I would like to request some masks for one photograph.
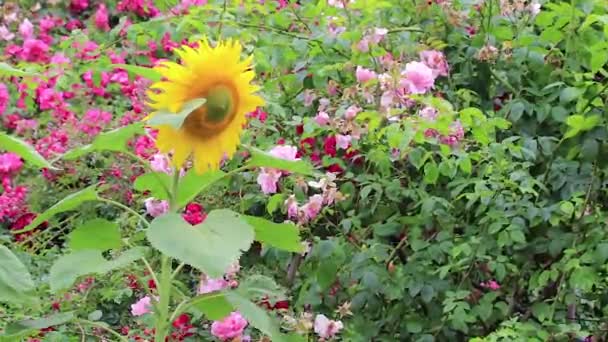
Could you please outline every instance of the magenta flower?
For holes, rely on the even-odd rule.
[[[481,282],[480,285],[482,287],[488,289],[492,291],[496,291],[500,289],[501,287],[499,283],[494,280],[490,280],[486,282]]]
[[[47,53],[50,48],[46,43],[41,40],[29,38],[30,39],[26,39],[21,50],[20,54],[20,58],[26,61],[31,62],[46,62],[48,59]]]
[[[377,78],[377,74],[373,71],[362,67],[361,66],[357,66],[356,71],[356,78],[359,83],[365,83],[369,81]]]
[[[233,312],[228,316],[220,321],[213,321],[211,328],[211,333],[216,337],[222,341],[227,341],[239,337],[241,337],[246,326],[248,325],[248,321],[238,312]]]
[[[109,15],[105,4],[101,3],[103,4],[100,4],[97,10],[94,15],[95,24],[98,29],[104,31],[108,31],[110,30],[109,21]]]
[[[325,340],[331,339],[343,329],[343,325],[341,321],[336,321],[328,319],[325,315],[319,314],[315,317],[314,326],[314,330],[317,335],[321,338]]]
[[[2,116],[6,110],[10,102],[10,95],[8,91],[7,87],[4,83],[0,83],[0,116]]]
[[[0,177],[9,176],[13,175],[19,172],[23,165],[23,163],[19,155],[11,152],[0,154]]]
[[[401,73],[404,78],[400,81],[402,87],[406,89],[409,93],[416,94],[424,94],[433,87],[435,79],[433,75],[433,70],[423,63],[419,62],[411,62],[406,64],[405,70]]]

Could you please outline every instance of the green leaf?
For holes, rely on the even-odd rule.
[[[281,342],[285,341],[285,337],[279,332],[279,326],[275,319],[270,317],[266,311],[250,301],[243,295],[236,291],[231,291],[226,294],[228,301],[248,320],[251,325],[270,337],[273,342]]]
[[[122,64],[111,64],[111,67],[124,69],[125,70],[132,74],[138,75],[148,79],[154,82],[161,81],[162,75],[157,71],[151,68],[143,67],[134,65]]]
[[[51,292],[56,293],[61,290],[69,288],[75,282],[78,277],[90,274],[95,274],[102,275],[116,269],[122,268],[143,257],[145,253],[146,248],[142,247],[136,247],[122,253],[120,256],[112,260],[106,260],[102,255],[100,250],[82,250],[61,256],[55,262],[51,267],[49,277],[50,286]]]
[[[428,184],[434,184],[437,182],[439,175],[439,171],[435,162],[431,160],[431,162],[425,164],[424,169],[424,182]]]
[[[91,249],[104,251],[111,249],[118,249],[121,245],[121,237],[118,224],[101,218],[97,218],[85,222],[69,234],[70,239],[69,244],[70,248],[75,251],[86,249]]]
[[[255,301],[263,299],[267,299],[272,303],[273,303],[279,300],[284,300],[286,296],[285,290],[280,287],[272,278],[263,275],[255,274],[249,276],[244,280],[239,283],[239,292],[243,294],[248,298]]]
[[[83,250],[59,257],[51,267],[49,278],[51,292],[56,293],[61,290],[69,288],[74,283],[78,277],[88,274],[96,273],[94,271],[98,269],[107,261],[102,256],[100,251],[96,250]]]
[[[599,283],[599,278],[597,272],[593,268],[589,267],[579,267],[573,271],[570,277],[569,282],[571,287],[580,289],[583,292],[587,292],[591,290],[595,284]]]
[[[254,229],[242,219],[238,213],[224,209],[211,211],[204,222],[196,226],[192,226],[183,220],[182,216],[175,214],[169,214],[158,217],[152,222],[151,226],[147,231],[147,237],[152,246],[165,254],[188,264],[202,271],[212,277],[221,277],[229,266],[240,257],[241,253],[249,248],[254,239]]]
[[[286,195],[281,193],[279,193],[270,197],[267,204],[267,213],[271,215],[282,206],[285,201]]]
[[[69,322],[75,318],[74,312],[66,312],[54,314],[44,318],[25,320],[14,323],[8,324],[5,329],[5,335],[19,335],[36,331],[53,326],[60,325]]]
[[[308,162],[301,160],[295,161],[291,161],[275,157],[265,152],[255,148],[250,147],[249,150],[251,153],[251,158],[247,164],[249,167],[268,167],[305,175],[312,175],[314,171],[313,167]]]
[[[99,134],[93,141],[91,144],[76,148],[65,153],[62,157],[62,159],[69,160],[74,160],[79,158],[82,156],[92,152],[109,151],[122,152],[127,151],[127,142],[136,135],[144,133],[143,123],[140,122]]]
[[[244,219],[254,228],[255,234],[255,240],[279,249],[299,253],[303,251],[303,247],[300,239],[298,226],[290,223],[275,223],[259,217],[249,216],[244,216]]]
[[[202,174],[197,174],[195,170],[191,168],[180,181],[178,189],[178,207],[182,207],[193,201],[201,192],[211,185],[220,180],[227,174],[220,170],[208,171]]]
[[[202,312],[208,320],[220,320],[224,318],[230,314],[234,309],[231,303],[227,300],[224,292],[215,292],[213,293],[205,294],[197,296],[191,301],[190,305]]]
[[[543,302],[534,303],[532,307],[532,313],[539,321],[543,322],[546,320],[550,320],[553,316],[553,312],[552,307],[548,304]]]
[[[164,200],[170,199],[166,189],[170,189],[171,178],[168,174],[161,172],[152,172],[150,173],[143,174],[137,177],[133,185],[135,190],[142,192],[149,191],[151,196],[157,199]]]
[[[36,151],[34,147],[22,140],[4,133],[0,133],[0,149],[18,154],[22,158],[28,163],[40,168],[49,168],[47,169],[58,170],[54,166]]]
[[[195,110],[206,103],[206,99],[202,98],[197,98],[184,103],[183,107],[178,113],[174,113],[167,110],[160,110],[154,113],[146,123],[150,126],[155,127],[167,125],[177,129],[181,128],[185,119]]]
[[[583,91],[580,89],[573,87],[568,87],[563,89],[560,93],[560,102],[563,103],[568,103],[576,99],[581,95]]]
[[[14,234],[26,232],[32,230],[58,213],[74,210],[84,202],[89,201],[93,201],[98,199],[98,195],[94,186],[90,186],[80,191],[69,195],[36,217],[30,224],[23,229],[18,231],[13,231]]]
[[[472,170],[472,168],[471,161],[469,157],[464,157],[459,160],[458,165],[462,171],[468,174],[471,174]]]
[[[6,63],[2,62],[0,62],[0,76],[15,76],[19,77],[28,76],[41,76],[39,75],[41,74],[24,71],[17,69]]]
[[[590,64],[591,72],[594,73],[598,72],[608,61],[608,50],[603,49],[603,50],[590,51]]]
[[[7,247],[0,245],[0,301],[6,302],[21,303],[34,301],[26,293],[34,290],[35,285],[27,268]]]

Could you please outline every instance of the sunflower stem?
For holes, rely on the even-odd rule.
[[[161,257],[161,264],[160,281],[158,289],[160,298],[156,315],[156,323],[155,342],[164,342],[170,326],[169,308],[171,293],[171,287],[173,271],[172,268],[172,260],[169,256],[163,255]],[[169,204],[171,213],[177,212],[178,208],[178,188],[180,176],[179,171],[176,167],[174,173],[172,187],[170,193]]]

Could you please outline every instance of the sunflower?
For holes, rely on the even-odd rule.
[[[218,169],[221,161],[225,157],[230,158],[235,152],[240,141],[240,136],[247,119],[246,114],[265,104],[263,99],[255,94],[259,87],[251,83],[255,75],[252,69],[252,55],[241,61],[242,48],[239,42],[231,40],[220,42],[212,48],[206,40],[200,41],[197,48],[185,46],[175,50],[181,59],[181,64],[165,61],[155,68],[165,79],[153,84],[148,94],[150,101],[149,106],[155,110],[146,119],[151,119],[160,110],[178,113],[187,102],[201,98],[206,99],[206,103],[195,109],[187,115],[180,128],[169,125],[158,125],[157,148],[164,153],[172,152],[172,162],[177,168],[181,167],[188,157],[192,156],[196,172],[200,173],[210,170]]]

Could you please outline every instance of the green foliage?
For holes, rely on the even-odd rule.
[[[0,264],[0,301],[15,303],[30,303],[34,300],[30,293],[35,289],[35,284],[26,266],[15,256],[11,250],[4,246],[0,246],[0,260],[2,261]]]
[[[103,251],[111,249],[118,249],[121,245],[121,238],[119,225],[115,223],[102,219],[97,218],[88,221],[79,226],[69,234],[69,247],[75,251],[90,249]]]
[[[55,262],[50,269],[49,280],[51,292],[55,293],[71,286],[79,277],[90,274],[94,274],[103,275],[111,271],[125,267],[144,256],[146,248],[142,247],[136,247],[123,252],[117,257],[111,260],[106,260],[102,255],[100,250],[85,249],[61,256]]]

